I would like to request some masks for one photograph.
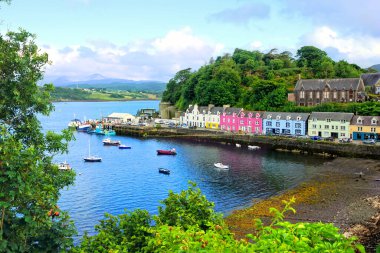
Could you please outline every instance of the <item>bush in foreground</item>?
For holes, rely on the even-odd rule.
[[[256,233],[247,235],[244,240],[235,240],[232,232],[230,232],[223,220],[221,214],[214,212],[214,204],[206,199],[194,183],[190,183],[189,189],[178,194],[170,192],[168,198],[161,202],[164,206],[159,208],[159,215],[151,217],[147,211],[137,210],[116,216],[106,215],[106,219],[101,221],[101,224],[96,226],[97,235],[93,236],[84,235],[80,245],[72,250],[75,252],[213,252],[365,252],[364,247],[356,242],[356,238],[345,238],[333,224],[317,223],[297,223],[293,224],[284,220],[285,213],[289,211],[295,212],[291,205],[295,202],[294,198],[289,201],[284,201],[285,206],[281,212],[273,207],[270,211],[274,214],[271,224],[265,226],[259,218],[255,223]],[[155,220],[155,225],[151,225],[151,220]]]

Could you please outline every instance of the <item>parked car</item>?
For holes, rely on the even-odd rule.
[[[363,140],[362,143],[365,144],[374,144],[377,142],[373,139],[366,139],[368,140]]]
[[[311,136],[310,139],[313,140],[322,140],[322,137],[318,136]]]
[[[352,139],[348,138],[343,138],[338,141],[341,143],[348,143],[352,142]]]

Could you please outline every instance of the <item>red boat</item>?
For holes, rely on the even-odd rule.
[[[175,149],[173,148],[174,149],[166,150],[157,150],[157,155],[175,155],[177,154]]]

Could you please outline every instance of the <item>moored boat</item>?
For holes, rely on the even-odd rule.
[[[159,173],[165,174],[169,175],[170,174],[170,170],[168,169],[163,168],[159,168]]]
[[[262,148],[258,146],[248,145],[248,149],[251,150],[257,150]]]
[[[65,162],[62,162],[58,164],[58,169],[61,170],[71,170],[71,168],[69,164],[69,162],[68,164],[65,160]]]
[[[121,142],[117,140],[115,141],[114,141],[109,138],[107,138],[103,140],[103,144],[105,145],[112,146],[118,146],[122,143]]]
[[[214,166],[221,169],[229,169],[229,165],[224,165],[223,163],[219,162],[218,163],[214,163]]]
[[[173,148],[169,150],[157,150],[157,155],[175,155],[177,154],[175,149]]]

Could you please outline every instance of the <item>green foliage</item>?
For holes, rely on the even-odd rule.
[[[159,208],[159,215],[154,217],[156,224],[151,226],[148,213],[140,210],[117,216],[106,215],[106,220],[102,220],[100,225],[96,226],[97,235],[91,237],[85,234],[81,244],[71,251],[76,252],[213,252],[365,252],[363,246],[355,242],[356,238],[345,238],[333,224],[316,223],[291,223],[284,221],[285,213],[290,211],[295,212],[291,205],[295,202],[294,198],[289,201],[284,201],[285,207],[280,211],[274,208],[269,209],[274,216],[270,225],[265,226],[260,219],[256,219],[255,226],[256,230],[255,234],[248,234],[245,240],[236,240],[223,221],[219,214],[215,214],[212,208],[213,204],[207,200],[194,183],[190,182],[187,190],[177,194],[170,192],[168,198],[162,202],[165,208]]]
[[[58,167],[52,164],[53,155],[67,151],[67,142],[73,138],[72,132],[66,130],[59,134],[48,132],[45,136],[41,131],[41,126],[36,114],[48,115],[53,108],[50,99],[51,85],[46,85],[40,89],[36,84],[43,76],[43,67],[49,62],[46,54],[40,52],[34,41],[35,36],[23,30],[18,32],[9,32],[5,35],[0,35],[0,98],[0,218],[0,252],[27,252],[64,250],[72,245],[71,237],[75,232],[74,226],[66,213],[61,211],[57,205],[60,190],[73,183],[75,175],[74,171],[59,171]],[[59,215],[48,215],[50,210]]]
[[[186,229],[191,226],[197,225],[201,230],[206,230],[213,224],[222,224],[223,222],[222,215],[214,212],[214,203],[207,200],[205,196],[201,192],[199,188],[195,188],[197,184],[189,182],[189,188],[180,192],[179,194],[170,191],[168,198],[160,202],[165,206],[159,206],[158,210],[159,214],[154,218],[158,225],[165,224],[171,226],[177,226]]]
[[[100,221],[100,225],[96,225],[95,230],[99,233],[95,236],[90,236],[86,233],[82,240],[80,247],[74,248],[72,252],[108,252],[112,251],[129,252],[140,252],[147,244],[152,235],[150,229],[151,217],[147,211],[138,209],[132,212],[129,212],[116,216],[109,214],[105,214],[106,219]]]
[[[196,71],[192,72],[188,69],[179,71],[168,83],[163,96],[163,101],[170,102],[181,110],[185,110],[189,104],[207,105],[211,103],[219,107],[225,104],[242,107],[247,109],[264,110],[277,110],[283,107],[289,107],[287,100],[287,93],[293,90],[299,75],[303,78],[338,78],[359,77],[361,73],[369,72],[354,64],[350,64],[345,61],[334,62],[324,51],[312,46],[303,46],[297,52],[296,59],[293,58],[291,53],[287,51],[279,53],[277,49],[273,49],[266,53],[239,49],[235,49],[232,56],[227,54],[210,60],[209,64],[203,66]],[[270,88],[270,93],[262,94],[262,87]]]

